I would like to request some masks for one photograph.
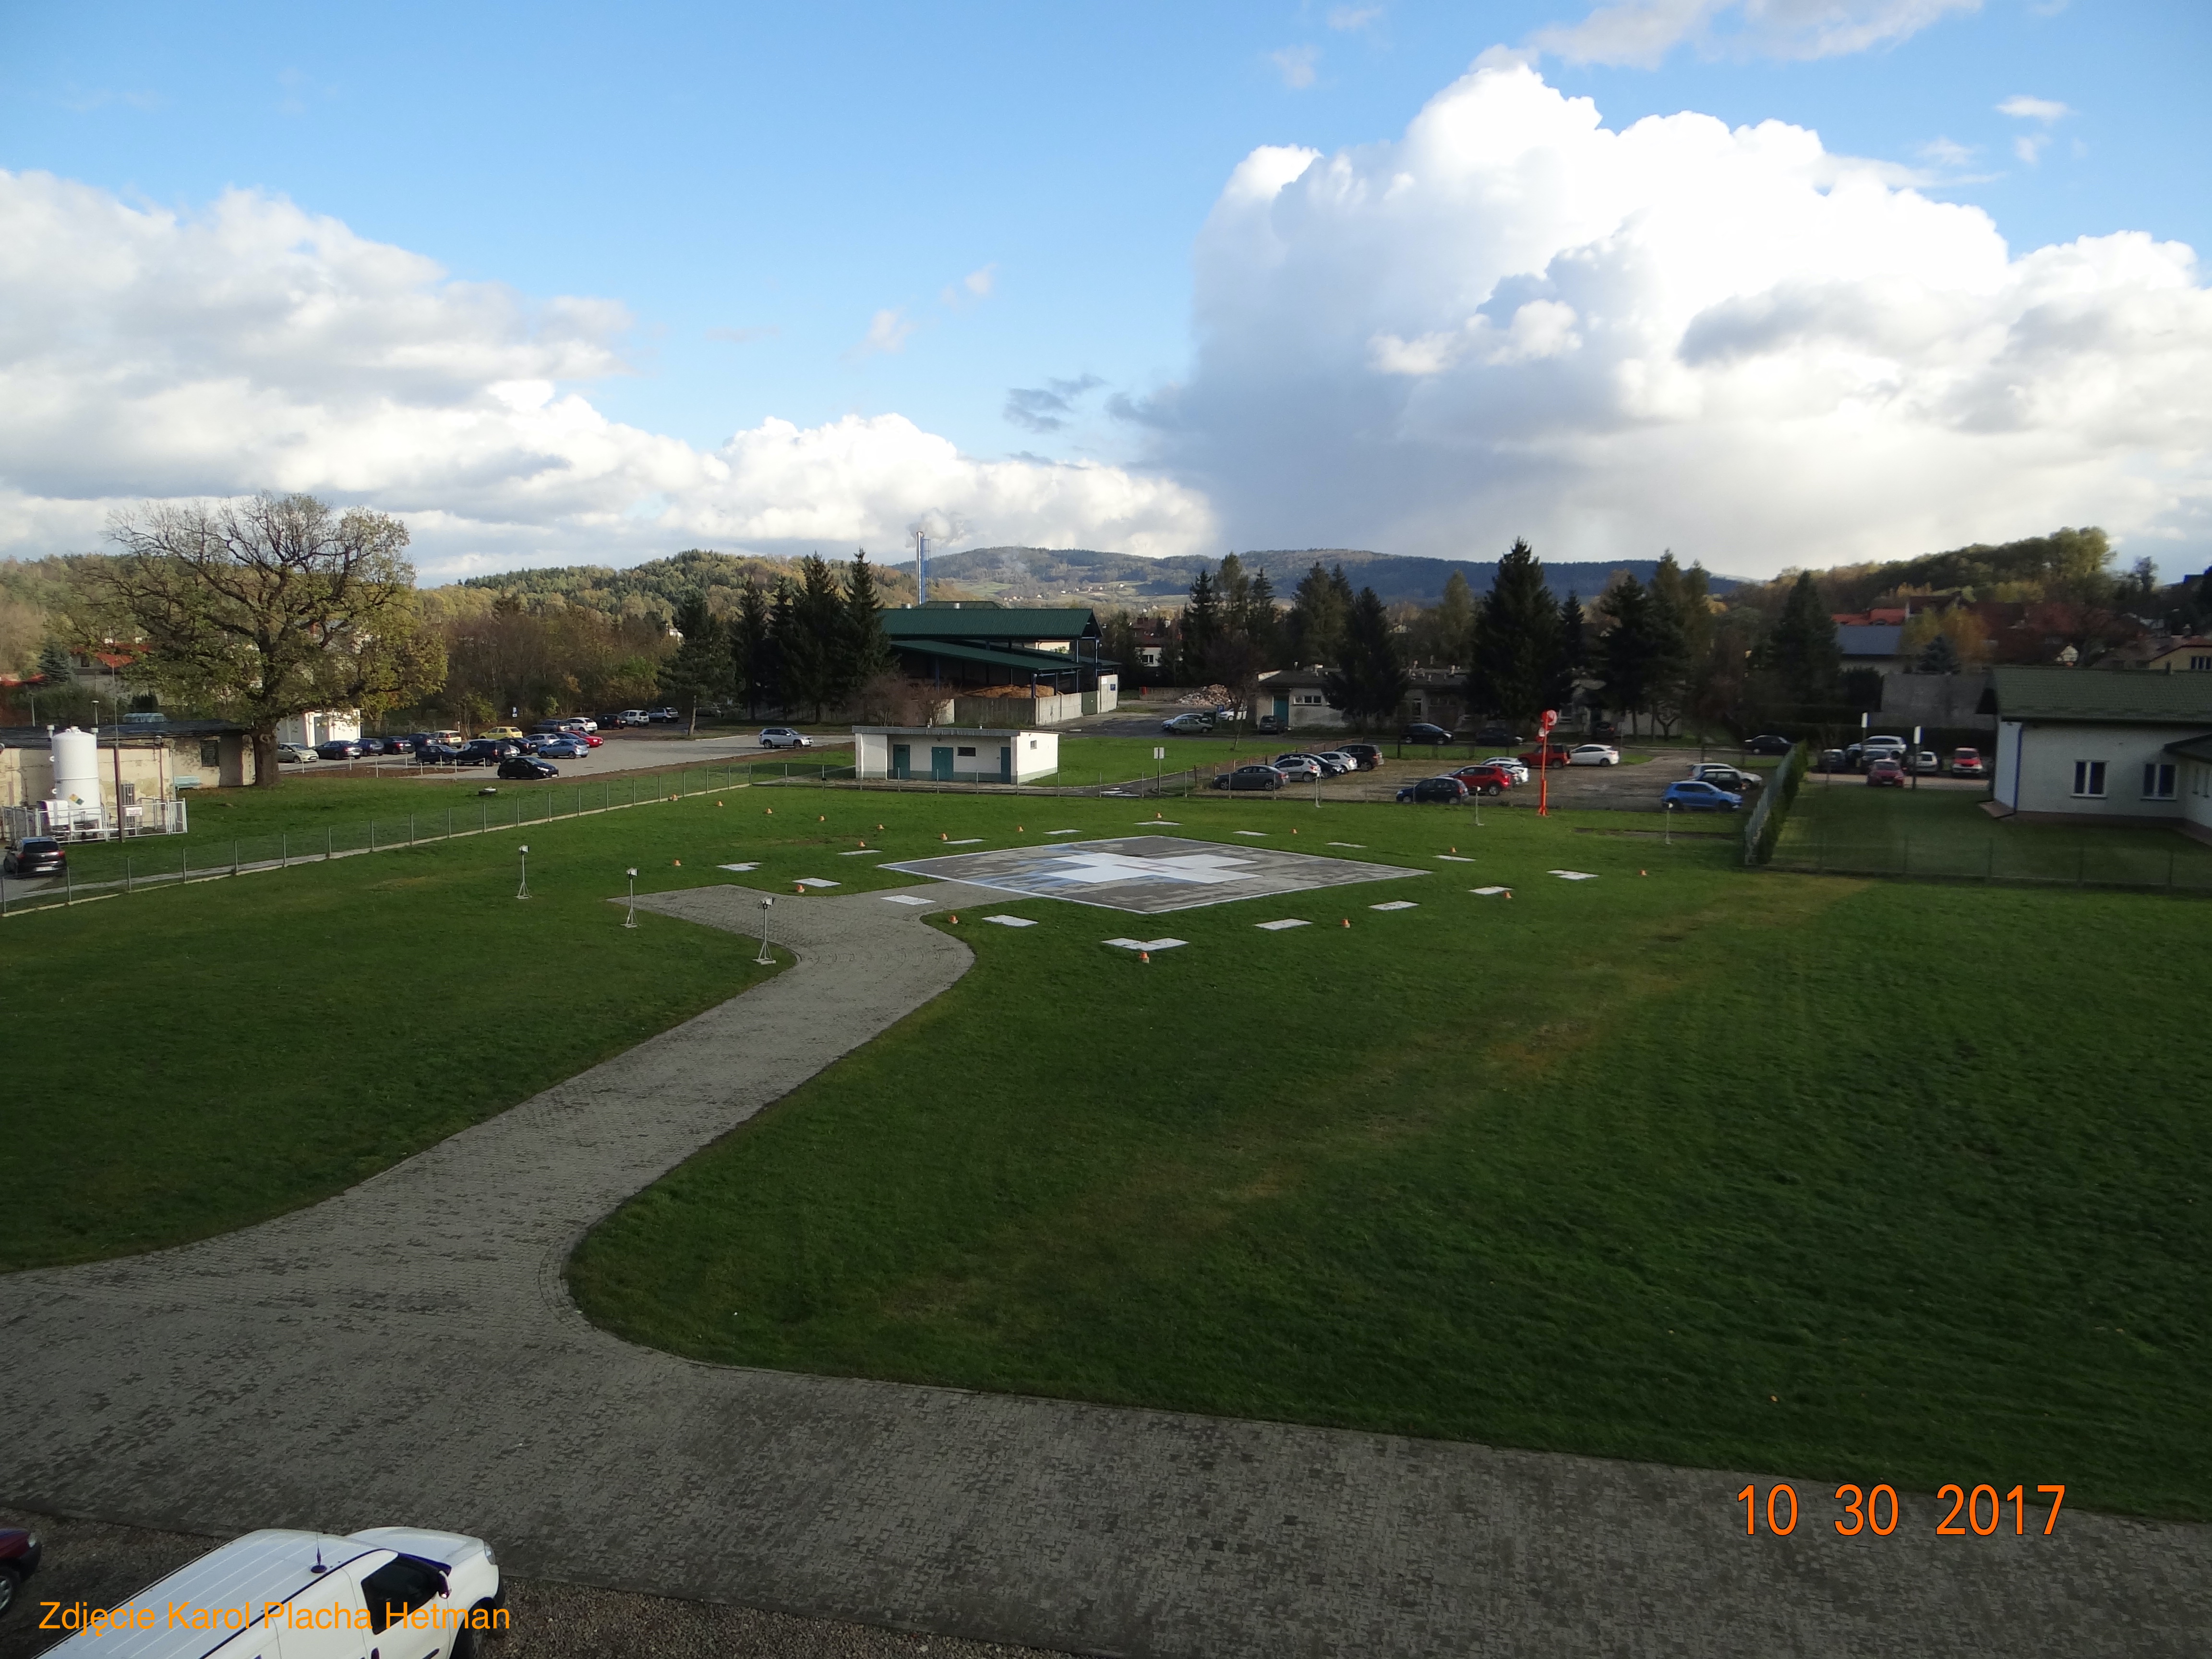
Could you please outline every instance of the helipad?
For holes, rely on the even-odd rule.
[[[1425,872],[1245,845],[1229,846],[1180,838],[1151,836],[1034,846],[889,864],[880,868],[1006,891],[1137,913],[1162,913],[1256,897],[1417,875]]]

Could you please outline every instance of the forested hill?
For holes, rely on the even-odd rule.
[[[934,598],[985,597],[1010,604],[1084,604],[1105,609],[1160,607],[1182,602],[1200,569],[1214,570],[1217,559],[1195,556],[1151,559],[1107,551],[1000,546],[932,556],[930,568]],[[740,587],[749,574],[769,584],[790,568],[787,562],[694,550],[624,569],[586,566],[523,570],[468,579],[462,586],[527,596],[554,595],[607,614],[666,614],[691,594]],[[1239,552],[1246,569],[1262,568],[1284,599],[1312,564],[1342,565],[1355,587],[1373,586],[1386,603],[1435,604],[1452,571],[1459,571],[1478,594],[1489,590],[1495,562],[1390,556],[1362,550],[1310,549]],[[1572,592],[1591,599],[1620,570],[1648,581],[1656,560],[1547,564],[1547,583],[1559,598]],[[915,594],[910,554],[881,572],[887,603],[910,603]],[[1711,591],[1723,594],[1738,585],[1730,578],[1713,576]],[[850,552],[831,549],[825,556],[849,559]]]

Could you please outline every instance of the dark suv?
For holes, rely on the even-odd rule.
[[[1353,760],[1361,770],[1374,770],[1380,767],[1382,757],[1381,750],[1376,745],[1363,742],[1340,744],[1336,747],[1337,751]]]
[[[1407,726],[1401,733],[1401,742],[1404,744],[1437,745],[1448,744],[1453,742],[1452,734],[1446,729],[1429,722],[1413,722]]]
[[[52,837],[27,837],[17,847],[8,850],[0,862],[0,872],[15,876],[54,876],[62,874],[66,867],[66,853],[61,843]]]
[[[480,738],[472,740],[462,747],[455,757],[453,763],[458,766],[493,766],[520,754],[520,748],[512,741],[505,739]]]

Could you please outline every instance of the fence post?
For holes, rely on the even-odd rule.
[[[408,819],[409,835],[409,844],[410,848],[416,843],[416,818],[414,814],[410,813]]]
[[[368,825],[368,849],[373,854],[377,850],[374,837],[374,825],[372,819]]]
[[[334,833],[332,829],[326,827],[326,840],[325,861],[330,861],[333,855]]]
[[[73,903],[73,867],[65,861],[64,866],[65,891],[65,908]]]
[[[289,868],[289,838],[288,832],[280,832],[280,868]]]
[[[239,840],[234,839],[234,846],[233,872],[234,877],[240,872],[240,846]]]

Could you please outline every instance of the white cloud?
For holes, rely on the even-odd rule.
[[[1655,68],[1677,46],[1688,43],[1707,56],[1759,56],[1803,60],[1848,54],[1902,40],[1954,11],[1978,11],[1982,0],[1616,0],[1600,6],[1577,25],[1540,29],[1530,40],[1531,46],[1571,62]]]
[[[906,343],[916,329],[918,324],[906,316],[902,308],[884,308],[875,312],[865,337],[850,350],[849,356],[858,359],[878,354],[896,354],[902,351]]]
[[[2014,153],[2020,161],[2029,167],[2038,164],[2042,152],[2051,142],[2050,135],[2046,134],[2017,135],[2013,143]]]
[[[1399,140],[1328,154],[1278,148],[1253,152],[1224,187],[1196,248],[1195,365],[1185,381],[1133,406],[1160,458],[1210,497],[1234,545],[1367,545],[1398,552],[1490,556],[1522,532],[1561,560],[1650,556],[1665,545],[1739,574],[1904,553],[2093,521],[2130,537],[2205,543],[2212,509],[2212,304],[2190,249],[2131,232],[2013,254],[1984,212],[1929,200],[1876,167],[1826,153],[1814,132],[1776,122],[1736,129],[1689,113],[1607,131],[1591,101],[1565,97],[1523,65],[1478,69],[1432,100]]]
[[[1332,8],[1327,15],[1326,21],[1328,28],[1341,32],[1356,32],[1370,27],[1382,17],[1385,9],[1382,5],[1359,6],[1340,4]]]
[[[1977,153],[1975,147],[1962,144],[1939,135],[1921,146],[1919,152],[1923,158],[1939,168],[1955,169],[1967,165]]]
[[[1268,54],[1268,60],[1275,68],[1285,87],[1294,90],[1306,89],[1315,86],[1317,76],[1318,49],[1310,46],[1297,46],[1280,49]]]
[[[939,300],[945,307],[955,309],[980,302],[991,297],[994,291],[996,266],[995,262],[972,271],[956,283],[947,284],[940,292]]]
[[[94,548],[108,511],[137,500],[299,489],[398,512],[414,531],[418,563],[428,578],[560,559],[623,562],[698,544],[777,552],[857,545],[890,549],[920,513],[951,514],[990,539],[1183,552],[1214,539],[1205,501],[1164,478],[1109,466],[977,459],[898,415],[855,416],[811,428],[769,419],[709,450],[607,419],[576,386],[629,372],[621,352],[630,315],[611,301],[566,298],[533,302],[499,285],[453,282],[431,261],[267,196],[234,191],[195,216],[131,208],[101,191],[41,174],[0,173],[0,551],[26,555]],[[871,337],[902,338],[902,318],[878,319]]]
[[[2016,118],[2034,120],[2048,125],[2075,112],[2064,103],[2024,94],[2016,94],[2003,100],[1996,106],[1998,112]]]

